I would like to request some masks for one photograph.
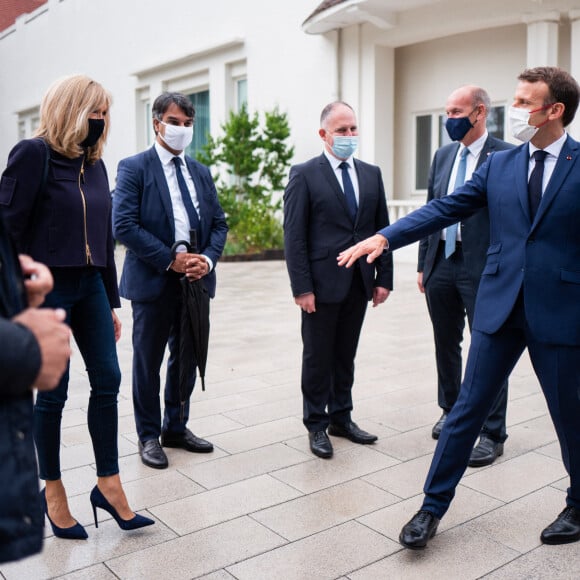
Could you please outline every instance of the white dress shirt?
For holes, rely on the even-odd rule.
[[[548,153],[547,154],[544,160],[544,170],[542,184],[542,194],[544,193],[551,177],[562,148],[567,137],[567,133],[564,133],[560,138],[542,150]],[[530,142],[529,145],[529,156],[528,181],[535,165],[535,160],[532,154],[539,149]]]
[[[468,181],[471,177],[477,165],[481,152],[488,137],[488,132],[486,131],[483,135],[471,144],[469,145],[466,157],[466,166],[465,181]],[[450,177],[447,190],[447,194],[451,194],[455,189],[455,184],[461,155],[466,146],[460,143],[456,156]],[[461,226],[457,230],[457,241],[461,241]],[[441,233],[441,239],[446,240],[446,231],[444,228]]]
[[[182,240],[190,241],[190,224],[177,179],[176,168],[172,158],[177,157],[155,141],[154,146],[161,162],[170,194],[174,218],[175,234],[175,241]],[[199,204],[195,187],[193,180],[185,162],[185,155],[183,151],[178,156],[182,161],[182,173],[191,197],[195,210],[199,216]],[[213,263],[205,254],[204,256],[209,266],[209,271],[213,270]],[[178,248],[179,253],[185,251],[185,248]]]
[[[349,175],[351,179],[353,186],[358,207],[359,203],[359,188],[357,176],[354,166],[354,161],[352,156],[344,160],[338,159],[328,152],[325,147],[324,153],[330,164],[344,193],[344,187],[342,177],[342,170],[339,166],[343,161],[347,163]]]

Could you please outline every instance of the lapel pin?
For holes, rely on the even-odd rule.
[[[572,160],[572,156],[569,155],[565,158],[568,160]]]

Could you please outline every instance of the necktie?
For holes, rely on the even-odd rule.
[[[351,219],[354,224],[357,212],[357,203],[354,190],[354,187],[350,177],[348,169],[349,167],[347,163],[343,161],[339,166],[342,172],[342,176],[343,186],[345,196]]]
[[[190,228],[199,232],[199,218],[194,206],[189,189],[188,189],[181,170],[181,159],[177,156],[172,158],[176,169],[176,175],[181,195],[190,223]]]
[[[445,253],[445,258],[448,258],[455,252],[458,226],[458,222],[446,228]],[[466,158],[469,150],[466,146],[461,153],[454,188],[454,190],[464,184],[466,172]]]
[[[535,161],[535,165],[530,176],[528,187],[529,202],[531,219],[533,222],[542,197],[542,187],[544,168],[544,162],[547,152],[542,150],[536,150],[533,154]]]

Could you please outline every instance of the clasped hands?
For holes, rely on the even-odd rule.
[[[179,273],[185,274],[187,278],[193,281],[201,278],[209,273],[209,265],[204,256],[203,255],[186,252],[180,252],[176,254],[175,259],[171,267],[175,271]]]

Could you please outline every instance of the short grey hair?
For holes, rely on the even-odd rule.
[[[354,109],[347,103],[343,101],[334,101],[325,106],[322,111],[320,117],[320,125],[323,129],[327,119],[336,107],[340,105],[346,106],[354,112]]]

